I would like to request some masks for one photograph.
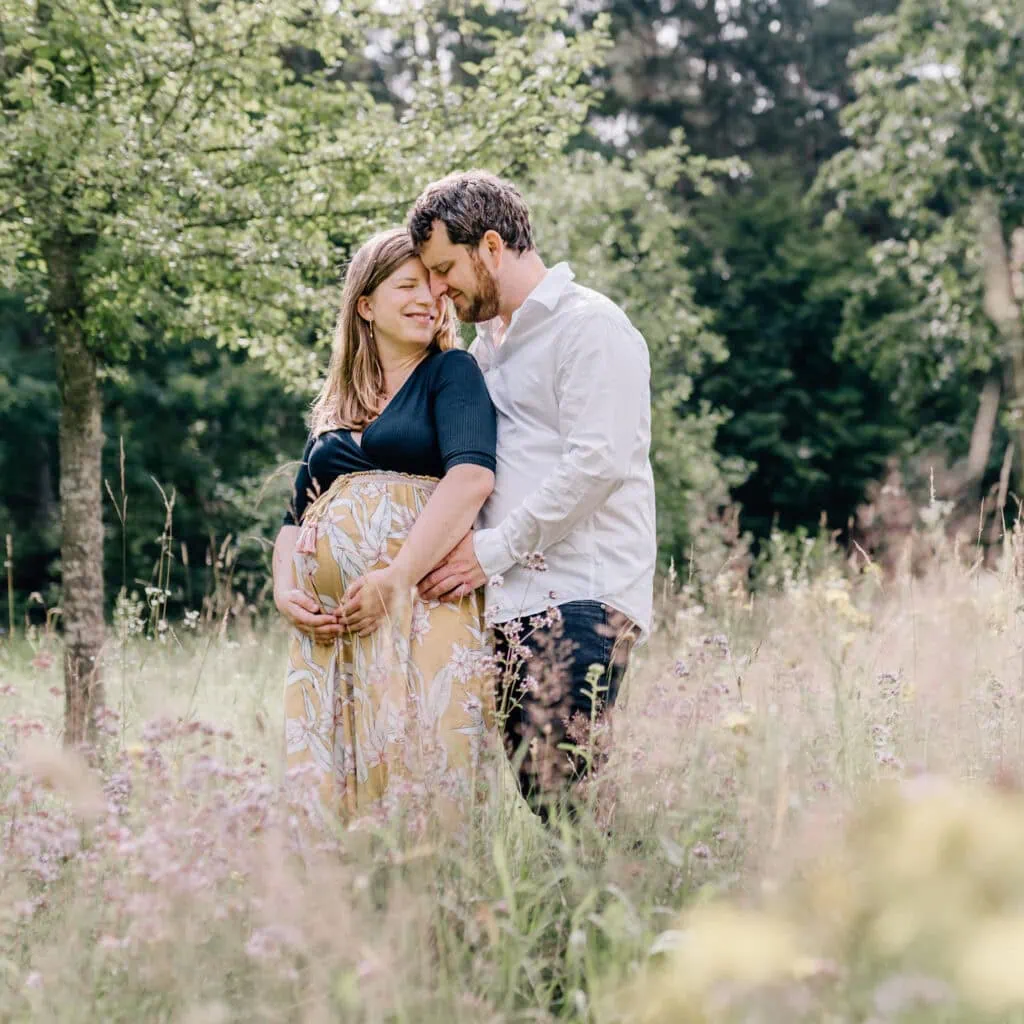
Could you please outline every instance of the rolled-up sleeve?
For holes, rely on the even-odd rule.
[[[481,567],[489,577],[497,576],[561,540],[620,486],[629,472],[640,439],[642,421],[650,402],[650,373],[647,346],[623,315],[592,311],[571,325],[558,340],[559,355],[555,383],[563,450],[557,465],[522,503],[493,528],[474,532],[474,550]]]

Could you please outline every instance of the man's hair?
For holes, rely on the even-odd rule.
[[[494,230],[500,235],[508,248],[521,253],[535,248],[528,208],[519,190],[511,183],[487,172],[474,170],[463,173],[452,174],[429,185],[416,201],[409,218],[409,232],[418,251],[432,235],[434,221],[440,221],[445,225],[452,243],[474,247],[478,245],[487,231]]]

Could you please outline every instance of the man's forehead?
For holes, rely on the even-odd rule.
[[[440,220],[435,220],[430,235],[422,247],[423,252],[429,251],[433,255],[449,254],[459,248],[451,242],[446,225]]]

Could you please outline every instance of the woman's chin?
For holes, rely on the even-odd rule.
[[[407,345],[418,345],[424,347],[429,346],[434,337],[434,329],[432,329],[410,333],[404,340]]]

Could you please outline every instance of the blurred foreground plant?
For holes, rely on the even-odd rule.
[[[1024,795],[1020,791],[947,782],[935,777],[924,776],[883,788],[854,815],[839,843],[799,869],[794,878],[755,909],[724,903],[699,906],[683,916],[678,929],[663,934],[657,942],[660,965],[643,976],[640,1022],[837,1020],[850,1011],[857,1020],[1008,1020],[1024,1014],[1024,859]],[[931,1008],[930,1017],[903,1016]]]

